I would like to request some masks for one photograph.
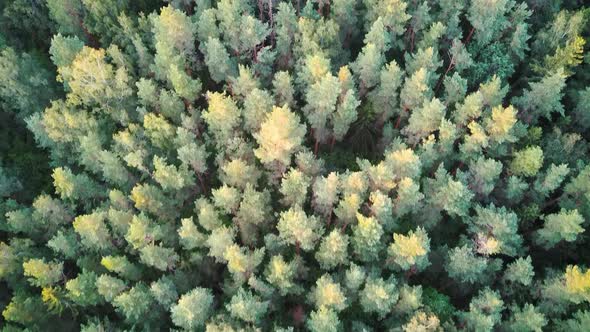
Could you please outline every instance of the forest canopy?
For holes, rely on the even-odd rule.
[[[590,173],[590,57],[586,42],[590,34],[590,11],[581,0],[291,0],[5,0],[0,5],[0,331],[315,331],[589,331],[590,321]]]

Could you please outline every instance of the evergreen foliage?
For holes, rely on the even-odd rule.
[[[319,0],[309,1],[219,0],[7,0],[0,3],[0,324],[3,331],[586,331],[590,325],[590,276],[588,224],[590,215],[590,57],[587,53],[590,10],[580,1],[490,0]]]

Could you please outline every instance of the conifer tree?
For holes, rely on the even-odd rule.
[[[185,329],[194,329],[200,326],[203,326],[211,311],[211,307],[213,300],[212,294],[208,290],[201,288],[196,288],[181,296],[176,304],[171,309],[171,318],[175,325]],[[192,311],[197,308],[201,308],[197,311]]]
[[[301,124],[298,116],[290,111],[287,106],[281,107],[274,107],[271,113],[267,115],[265,120],[262,124],[259,132],[253,135],[260,146],[254,152],[255,154],[262,163],[271,167],[273,163],[277,164],[281,167],[285,167],[290,164],[292,155],[299,150],[306,131],[305,126]],[[284,130],[277,131],[279,127]]]

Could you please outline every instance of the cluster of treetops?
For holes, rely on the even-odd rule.
[[[292,0],[6,0],[0,6],[0,331],[359,331],[588,331],[590,324],[590,166],[590,53],[586,53],[590,14],[581,0]]]

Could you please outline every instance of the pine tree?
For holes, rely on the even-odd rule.
[[[466,245],[465,246],[453,248],[449,253],[446,269],[450,277],[462,282],[473,283],[480,280],[487,267],[487,262],[485,258],[474,255],[473,249]]]
[[[381,317],[390,311],[397,300],[399,296],[396,286],[396,282],[392,279],[388,280],[384,280],[381,278],[368,278],[363,289],[360,291],[360,303],[365,313],[375,313]]]
[[[262,124],[259,132],[253,135],[260,147],[254,151],[255,154],[263,164],[270,166],[275,162],[284,167],[290,164],[292,155],[299,150],[306,131],[305,126],[301,124],[298,116],[290,111],[287,106],[281,107],[274,107],[271,113],[267,115],[265,120]],[[279,133],[275,130],[279,127],[283,129]]]
[[[318,261],[323,269],[329,270],[339,265],[347,264],[348,260],[348,250],[349,240],[348,236],[343,234],[337,230],[332,230],[322,241],[318,250],[315,255],[315,257]]]
[[[18,118],[23,119],[33,114],[41,112],[57,92],[55,87],[53,78],[48,68],[33,56],[27,53],[18,53],[12,48],[6,47],[0,51],[0,74],[5,78],[0,85],[0,96],[2,100],[0,104],[4,110],[14,112]]]
[[[415,269],[419,272],[428,266],[428,253],[430,249],[430,241],[423,228],[419,228],[415,231],[410,231],[407,236],[395,233],[393,236],[394,242],[388,247],[388,253],[393,262],[403,270]]]
[[[325,307],[321,307],[317,310],[312,312],[308,321],[307,322],[307,326],[309,330],[314,332],[325,331],[334,332],[339,330],[340,321],[336,312],[335,311]]]
[[[527,303],[521,308],[515,307],[513,310],[512,319],[509,326],[512,330],[517,330],[542,331],[543,327],[545,327],[548,323],[544,315],[535,308],[532,304]]]
[[[299,206],[295,206],[286,211],[282,212],[277,226],[281,239],[287,243],[293,245],[295,245],[297,250],[301,249],[307,251],[312,250],[323,232],[323,228],[320,224],[320,221],[314,216],[308,217],[303,210]]]
[[[93,306],[98,304],[102,301],[101,297],[97,292],[97,288],[96,284],[97,276],[95,272],[84,270],[75,278],[68,280],[65,285],[67,292],[67,297],[75,303],[83,307],[88,306]]]
[[[338,174],[331,172],[327,177],[321,177],[317,178],[313,185],[313,203],[315,210],[319,212],[324,215],[329,215],[332,213],[334,205],[338,200],[338,195],[340,191],[340,187]]]
[[[169,307],[173,304],[178,300],[178,295],[175,284],[171,278],[165,276],[154,282],[153,281],[150,287],[150,291],[151,295],[155,298],[157,302],[166,307]]]
[[[309,188],[311,183],[311,179],[306,175],[297,169],[290,169],[284,176],[281,184],[280,191],[283,196],[282,200],[286,206],[292,207],[296,205],[303,206],[306,201]]]
[[[353,229],[353,235],[351,240],[354,254],[362,261],[373,261],[377,259],[382,248],[381,237],[383,234],[383,228],[377,221],[377,220],[371,217],[366,217],[357,212],[356,217],[358,222]]]
[[[221,146],[225,144],[225,142],[232,138],[233,131],[241,122],[241,111],[237,106],[233,99],[225,94],[214,92],[207,92],[208,106],[207,110],[202,115],[205,122],[214,134],[217,144]]]
[[[534,147],[529,147],[521,151],[516,152],[510,166],[511,171],[516,175],[521,175],[530,177],[536,175],[542,166],[543,162],[543,152],[541,148],[537,146],[532,146]]]
[[[505,280],[516,283],[517,282],[525,286],[529,286],[532,282],[532,280],[535,274],[533,270],[532,261],[530,255],[525,258],[519,258],[507,266],[504,276]]]
[[[97,292],[104,297],[105,301],[112,301],[127,288],[127,286],[124,281],[117,278],[104,274],[97,278],[96,282]]]
[[[480,291],[477,296],[472,299],[469,305],[469,311],[461,314],[462,318],[467,326],[475,330],[484,330],[493,329],[495,325],[499,323],[501,319],[501,313],[504,304],[499,294],[487,288]]]
[[[74,230],[81,236],[83,245],[90,249],[99,251],[108,249],[111,247],[110,242],[111,236],[108,228],[105,222],[106,214],[99,212],[87,215],[81,215],[75,218],[73,225]]]
[[[441,329],[440,325],[440,321],[436,315],[430,315],[422,311],[420,311],[415,313],[408,323],[403,327],[405,331],[415,331],[419,330],[428,331],[440,331]]]
[[[380,112],[380,121],[384,122],[391,118],[395,114],[399,112],[398,107],[399,102],[397,92],[400,87],[403,73],[398,64],[394,60],[384,66],[380,71],[379,84],[373,91],[369,97],[374,105],[374,108]]]
[[[271,284],[278,288],[279,291],[282,295],[298,291],[298,286],[294,283],[294,279],[297,266],[296,262],[292,261],[287,263],[281,255],[276,255],[271,258],[269,264],[268,264],[265,272],[266,276],[266,280]]]
[[[225,47],[218,38],[209,36],[206,42],[201,43],[201,50],[205,56],[205,62],[209,70],[211,77],[211,79],[218,83],[222,82],[229,76],[235,76],[237,70]]]
[[[211,310],[211,306],[213,303],[213,297],[210,291],[206,289],[198,287],[182,295],[177,302],[171,309],[171,314],[172,320],[175,325],[185,329],[194,329],[204,325],[210,314]],[[199,308],[195,312],[194,308]]]
[[[445,107],[438,99],[435,98],[428,102],[425,101],[420,108],[415,109],[410,116],[408,125],[404,128],[404,132],[409,138],[409,142],[416,142],[429,134],[438,128],[439,125],[444,116]]]
[[[562,91],[565,86],[565,76],[561,68],[556,71],[548,74],[540,82],[530,83],[530,89],[526,90],[523,95],[514,99],[514,103],[523,109],[524,113],[522,117],[525,122],[532,124],[536,124],[541,117],[551,120],[552,113],[557,113],[563,116],[565,111],[561,101],[563,95]]]
[[[327,308],[333,310],[337,312],[342,311],[346,306],[346,298],[343,291],[338,283],[334,282],[331,276],[326,274],[319,278],[316,282],[316,286],[311,295],[315,303],[316,308]]]
[[[536,242],[540,245],[546,248],[550,248],[556,245],[558,242],[563,241],[571,242],[575,241],[578,235],[585,230],[580,226],[584,221],[584,220],[577,210],[568,211],[563,209],[558,213],[552,214],[544,216],[544,227],[537,232]]]
[[[117,310],[120,313],[124,316],[127,321],[134,323],[138,323],[142,322],[142,316],[148,313],[153,301],[150,294],[147,286],[142,283],[138,283],[129,290],[118,295],[113,301],[113,305]]]
[[[227,306],[227,310],[230,311],[231,315],[246,322],[253,323],[259,322],[268,309],[268,302],[262,301],[257,297],[241,288],[232,298],[230,302]]]
[[[51,262],[47,263],[40,259],[31,259],[23,263],[24,276],[29,277],[28,279],[31,284],[35,286],[42,287],[49,286],[55,284],[61,280],[63,276],[63,263],[53,263]]]

